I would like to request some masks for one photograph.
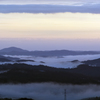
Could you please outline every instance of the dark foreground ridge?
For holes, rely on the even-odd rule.
[[[97,67],[95,66],[100,66],[100,58],[97,59],[84,61],[81,63],[87,64],[91,66]]]
[[[90,98],[80,99],[83,100],[100,100],[100,97],[92,97],[94,98]]]
[[[35,99],[27,98],[21,98],[17,99],[7,98],[0,98],[0,100],[33,100]]]
[[[5,65],[0,65],[0,83],[25,83],[42,82],[55,82],[59,83],[74,84],[92,84],[90,83],[96,84],[100,84],[100,67],[91,67],[87,65],[81,65],[77,67],[79,68],[70,69],[58,68],[54,68],[46,66],[41,65],[37,66],[35,66],[24,64],[9,64]]]

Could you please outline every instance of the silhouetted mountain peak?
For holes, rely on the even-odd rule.
[[[25,52],[26,51],[27,53],[27,50],[24,50],[20,48],[14,47],[7,47],[9,48],[5,48],[1,50],[0,51],[1,52],[11,52],[15,51],[20,52]]]

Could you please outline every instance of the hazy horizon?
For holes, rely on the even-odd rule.
[[[98,39],[89,39],[91,40],[85,39],[42,39],[44,38],[36,39],[27,39],[27,38],[25,39],[21,38],[23,39],[17,38],[3,38],[1,39],[0,40],[0,50],[5,48],[12,47],[16,47],[31,51],[35,51],[36,50],[40,51],[51,50],[66,50],[81,51],[100,51],[100,48],[98,42],[99,44],[100,40]]]

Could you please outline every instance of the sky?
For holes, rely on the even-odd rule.
[[[0,0],[0,49],[7,47],[14,46],[16,46],[24,49],[33,50],[51,50],[58,49],[83,50],[100,50],[99,44],[100,40],[100,0],[50,0]]]

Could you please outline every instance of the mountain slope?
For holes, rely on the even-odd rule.
[[[58,50],[44,51],[32,51],[24,50],[19,48],[13,47],[8,47],[10,48],[5,48],[1,50],[0,51],[0,55],[25,55],[38,56],[45,56],[43,57],[52,56],[61,56],[74,55],[81,55],[94,54],[100,54],[100,51],[78,51],[64,50]]]
[[[14,52],[12,51],[20,52],[24,52],[22,51],[27,52],[27,50],[24,50],[20,48],[14,47],[8,47],[10,48],[5,48],[0,50],[0,52]]]
[[[92,66],[93,66],[95,67],[100,66],[100,58],[98,59],[91,60],[83,61],[82,63]]]
[[[80,69],[79,67],[75,69],[71,69],[57,68],[50,67],[41,65],[35,66],[23,64],[9,64],[7,65],[0,65],[0,71],[2,71],[5,73],[1,73],[0,76],[0,83],[24,83],[45,82],[55,82],[59,83],[74,84],[100,84],[100,67],[96,68],[97,67],[93,68],[91,66],[89,70],[88,67],[89,66],[84,65],[80,66]],[[98,73],[96,76],[95,73],[96,73],[98,72]],[[95,72],[94,73],[94,74],[91,73]],[[96,71],[93,71],[94,70]]]

